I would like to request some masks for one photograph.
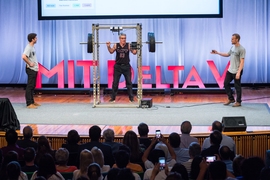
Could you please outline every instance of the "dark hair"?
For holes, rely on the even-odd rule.
[[[242,175],[245,180],[259,180],[261,170],[265,167],[265,163],[264,162],[261,158],[257,157],[250,157],[244,160],[243,160],[241,168]]]
[[[12,161],[8,163],[6,168],[7,178],[8,179],[13,180],[14,178],[14,180],[19,178],[21,172],[21,168],[20,164],[16,161]]]
[[[208,167],[209,173],[212,179],[216,179],[225,180],[227,176],[227,172],[226,165],[223,161],[213,161],[215,162],[211,162]]]
[[[7,179],[7,175],[6,171],[7,165],[8,164],[13,161],[18,161],[18,156],[17,152],[13,151],[9,151],[4,157],[1,168],[0,177],[3,179]]]
[[[125,168],[129,162],[129,154],[124,150],[120,150],[116,152],[114,158],[115,156],[115,162],[118,168]]]
[[[270,174],[270,168],[269,167],[265,167],[265,169],[264,167],[260,173],[260,180],[269,180]]]
[[[31,33],[29,34],[28,34],[27,38],[29,42],[32,42],[32,38],[33,39],[38,35],[35,33]]]
[[[176,163],[173,167],[170,172],[175,172],[179,173],[182,177],[183,180],[189,180],[188,173],[185,167],[185,166],[180,163]]]
[[[117,180],[135,180],[135,178],[132,172],[129,168],[122,168],[124,169],[120,169],[120,171],[119,171],[117,176]]]
[[[190,134],[192,127],[191,123],[188,121],[183,121],[181,125],[181,130],[182,134]]]
[[[158,163],[159,161],[159,157],[165,157],[165,154],[163,150],[159,149],[153,149],[149,155],[148,157],[149,161],[150,161],[154,164]]]
[[[42,176],[38,176],[33,180],[45,180],[47,179]]]
[[[137,128],[138,130],[139,135],[142,136],[147,136],[149,132],[149,130],[148,125],[144,123],[140,123]]]
[[[137,134],[133,131],[127,131],[124,136],[123,139],[123,144],[129,147],[130,149],[130,160],[132,161],[136,160],[135,161],[138,159],[141,159],[141,154],[139,142]]]
[[[235,33],[231,35],[236,37],[236,40],[237,38],[239,42],[240,40],[240,35],[236,33]]]
[[[166,178],[165,180],[183,180],[182,176],[180,176],[182,175],[176,172],[171,172]]]
[[[222,140],[222,135],[220,131],[216,130],[214,130],[210,135],[210,140],[212,144],[216,145],[220,145],[220,144]]]
[[[200,164],[202,160],[202,156],[198,156],[194,157],[194,158],[191,164],[190,178],[193,179],[197,179],[198,174],[199,176],[200,168]]]
[[[88,167],[87,176],[88,174],[89,179],[94,180],[98,180],[98,179],[101,175],[101,170],[100,166],[96,163],[91,163]]]
[[[241,167],[242,163],[245,158],[243,156],[239,155],[235,157],[233,161],[233,171],[235,176],[238,177],[236,176],[241,176],[242,175],[241,171]]]
[[[178,148],[180,145],[181,141],[180,137],[178,133],[173,132],[173,133],[170,134],[168,139],[170,144],[173,148]]]
[[[196,142],[192,142],[191,144],[190,142],[189,149],[189,155],[193,157],[193,159],[196,155],[197,156],[201,154],[201,148],[200,144]]]
[[[31,127],[32,126],[25,126],[23,129],[23,133],[24,139],[31,139],[33,135],[33,131]]]
[[[13,129],[9,129],[5,134],[5,138],[8,144],[8,145],[12,145],[15,144],[18,139],[18,135],[16,131]]]
[[[222,160],[230,160],[231,154],[232,153],[228,146],[221,146],[219,149],[219,153]]]
[[[99,140],[101,136],[101,130],[99,126],[93,125],[95,126],[92,126],[89,130],[89,136],[92,142],[93,141],[99,141]]]
[[[25,161],[28,162],[30,162],[34,160],[36,155],[36,152],[34,148],[32,147],[27,147],[24,152],[24,156],[23,156]]]
[[[212,124],[212,131],[217,130],[217,131],[222,132],[222,123],[218,121],[214,121]]]
[[[67,143],[70,144],[77,144],[80,140],[80,136],[76,130],[71,130],[68,132],[67,139]]]
[[[41,158],[39,162],[39,167],[37,171],[37,175],[39,176],[43,176],[48,179],[52,174],[53,176],[53,174],[57,176],[56,172],[57,174],[55,163],[53,158],[50,153],[45,153]]]
[[[117,180],[117,176],[120,170],[119,168],[111,168],[108,173],[107,176],[107,180]]]

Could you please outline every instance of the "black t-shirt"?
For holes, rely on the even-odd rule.
[[[120,44],[121,43],[117,43],[116,46],[116,63],[119,64],[129,64],[130,60],[129,55],[129,45],[127,42],[123,48]]]

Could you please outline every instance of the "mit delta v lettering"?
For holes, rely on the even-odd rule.
[[[47,76],[45,77],[50,78],[56,74],[58,75],[58,88],[64,88],[65,76],[65,64],[64,60],[58,64],[50,70],[49,70],[41,64],[39,64],[39,70],[37,78],[36,88],[42,88],[42,75]],[[193,65],[186,79],[181,88],[186,88],[189,86],[197,86],[200,88],[206,88],[202,80],[195,67]],[[89,60],[76,60],[76,66],[82,67],[84,84],[84,88],[90,88],[91,84],[90,83],[91,78],[90,67],[94,65],[95,61]],[[221,76],[216,67],[215,63],[211,60],[206,60],[207,63],[220,89],[223,89],[223,84],[227,70],[229,66],[229,61],[223,72]],[[68,60],[67,63],[67,71],[68,88],[74,88],[75,82],[75,64],[74,60]],[[168,71],[171,71],[173,74],[173,88],[179,88],[179,72],[184,70],[186,68],[183,66],[168,66]],[[156,88],[170,88],[170,84],[163,84],[161,81],[161,66],[156,66],[155,76]],[[116,60],[108,60],[107,64],[108,66],[108,71],[107,75],[108,77],[108,88],[112,88],[113,74],[113,68]],[[152,79],[152,74],[145,73],[145,71],[150,71],[150,66],[142,66],[142,79]],[[141,87],[145,89],[152,88],[152,84],[143,83]],[[119,88],[123,88],[126,86],[124,81],[119,83]],[[132,67],[132,79],[134,79],[134,71]]]

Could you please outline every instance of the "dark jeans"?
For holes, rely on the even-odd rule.
[[[133,99],[132,87],[131,76],[131,68],[130,64],[115,64],[114,67],[113,81],[112,90],[111,99],[115,99],[116,96],[118,91],[119,81],[122,74],[123,74],[125,78],[127,91],[128,91],[129,99]]]
[[[27,106],[34,103],[34,99],[33,97],[34,91],[36,84],[37,72],[33,70],[29,69],[31,68],[26,68],[26,72],[28,76],[26,90],[25,94],[26,102]]]
[[[234,100],[234,95],[233,97],[232,91],[230,85],[230,83],[233,79],[234,81],[234,85],[236,92],[237,97],[236,101],[240,103],[242,102],[241,98],[242,94],[241,85],[241,78],[243,71],[243,69],[240,74],[240,78],[239,79],[235,79],[236,75],[237,74],[233,74],[228,71],[227,70],[226,76],[224,81],[224,85],[225,91],[228,96],[229,101],[230,100]]]

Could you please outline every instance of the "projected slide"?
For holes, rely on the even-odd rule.
[[[114,0],[116,1],[108,0],[39,0],[39,13],[40,19],[47,17],[74,17],[103,18],[110,18],[110,16],[114,18],[125,18],[133,16],[138,18],[153,17],[173,16],[173,17],[181,15],[212,15],[221,16],[222,7],[222,0]]]

